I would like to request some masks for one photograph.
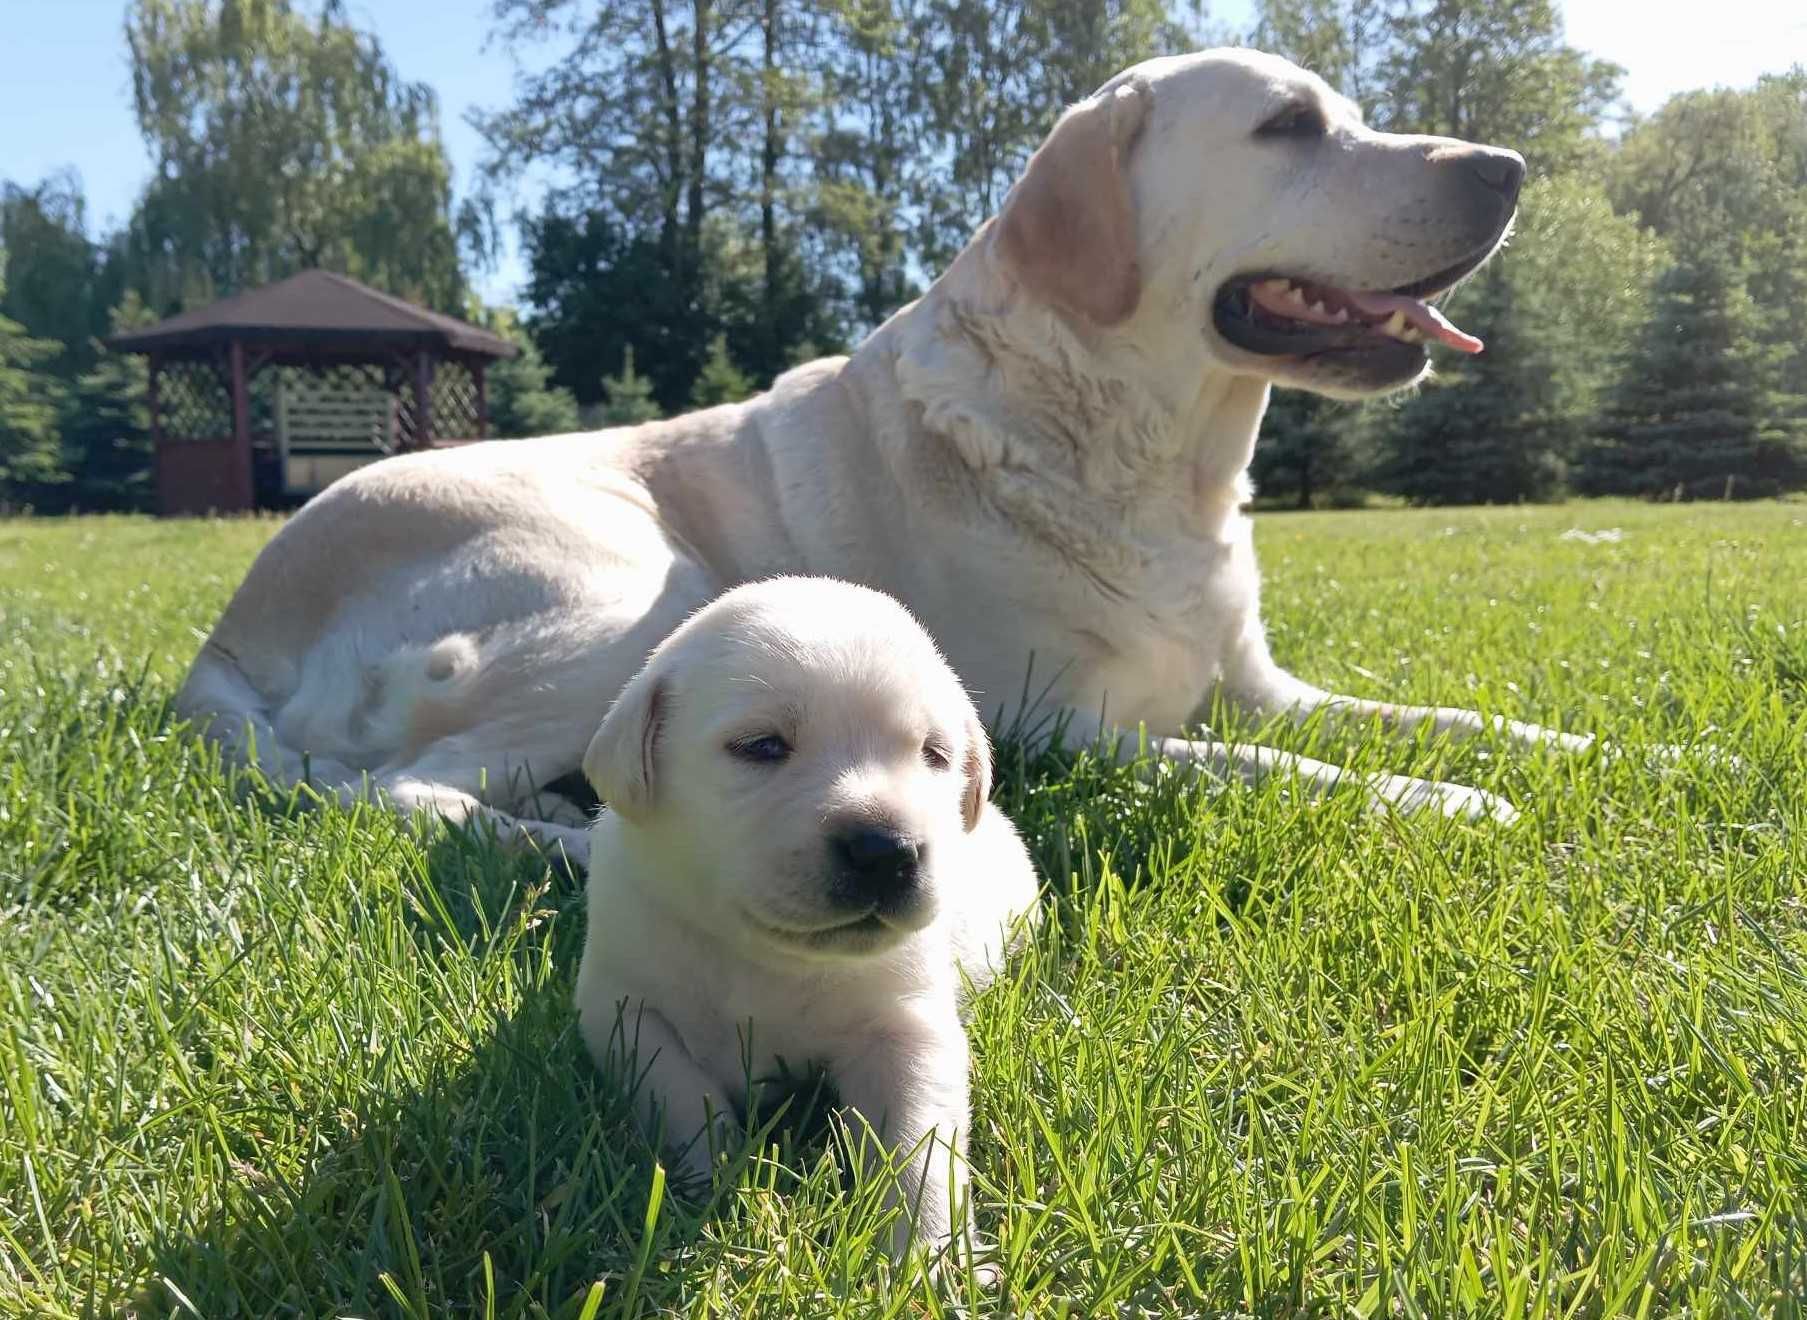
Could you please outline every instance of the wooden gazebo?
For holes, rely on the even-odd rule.
[[[110,348],[147,355],[157,508],[164,515],[277,507],[303,500],[346,471],[390,453],[486,438],[489,424],[485,371],[491,361],[516,355],[516,346],[496,335],[326,271],[312,270],[106,340]]]

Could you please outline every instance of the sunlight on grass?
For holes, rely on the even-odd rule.
[[[0,522],[0,1256],[0,1313],[41,1316],[116,1314],[913,1315],[1004,1309],[1033,1316],[1775,1314],[1807,1293],[1807,505],[1654,507],[1590,503],[1556,508],[1263,516],[1258,524],[1275,654],[1310,680],[1367,694],[1458,704],[1608,735],[1621,755],[1560,758],[1309,730],[1262,736],[1371,768],[1458,779],[1509,796],[1526,814],[1513,829],[1377,816],[1349,796],[1313,805],[1277,782],[1253,791],[1001,748],[999,798],[1034,842],[1055,919],[976,1011],[973,1157],[980,1232],[998,1246],[1003,1292],[892,1268],[880,1186],[845,1179],[818,1130],[780,1125],[703,1201],[667,1188],[619,1096],[593,1074],[567,1003],[581,938],[581,893],[543,866],[443,830],[419,835],[371,811],[294,813],[246,802],[206,749],[169,726],[166,706],[195,643],[275,523]],[[1665,768],[1642,753],[1656,743],[1685,749]]]

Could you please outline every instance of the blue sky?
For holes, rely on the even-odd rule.
[[[133,119],[122,26],[126,0],[0,0],[0,177],[30,183],[53,171],[73,166],[84,182],[97,231],[127,216],[151,166]],[[1627,93],[1635,108],[1648,111],[1676,91],[1698,86],[1750,84],[1759,74],[1807,61],[1807,6],[1796,0],[1633,0],[1564,0],[1569,40],[1628,68]],[[405,77],[433,84],[441,97],[443,130],[460,190],[470,181],[481,152],[480,138],[463,122],[468,107],[501,105],[509,95],[514,70],[505,52],[486,49],[489,0],[354,0],[347,8],[357,24],[376,32]],[[486,298],[507,300],[521,280],[521,266],[511,251],[499,269],[478,281]],[[1248,20],[1249,0],[1226,0],[1211,7],[1210,19],[1239,28]]]

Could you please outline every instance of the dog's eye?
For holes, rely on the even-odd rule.
[[[937,736],[933,735],[924,740],[922,748],[922,758],[931,770],[942,771],[949,769],[952,763],[951,751],[945,742]]]
[[[735,739],[727,745],[727,752],[738,759],[757,764],[778,764],[788,759],[792,753],[792,746],[779,734],[763,734]]]
[[[1328,125],[1321,108],[1309,102],[1296,102],[1289,105],[1260,125],[1256,131],[1257,137],[1272,138],[1314,139],[1325,135]]]

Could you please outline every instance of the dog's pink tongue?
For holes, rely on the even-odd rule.
[[[1387,319],[1397,311],[1426,336],[1463,353],[1474,354],[1481,352],[1484,346],[1482,341],[1457,327],[1437,309],[1419,300],[1400,294],[1345,291],[1345,297],[1365,316]]]

